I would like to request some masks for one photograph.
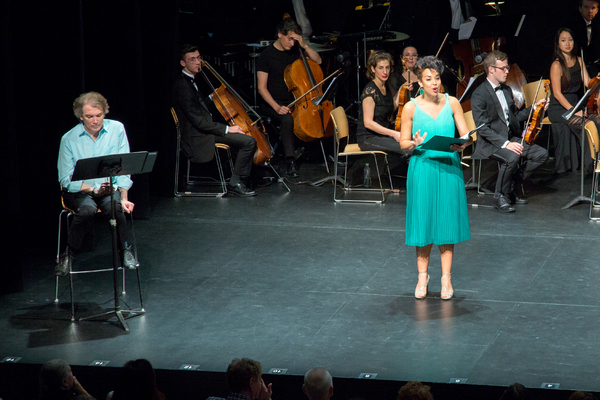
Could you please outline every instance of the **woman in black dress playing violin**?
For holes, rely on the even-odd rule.
[[[419,93],[420,88],[417,82],[417,76],[414,72],[415,65],[418,60],[418,53],[416,48],[412,46],[408,46],[403,49],[400,60],[399,67],[403,64],[406,68],[397,68],[391,75],[389,84],[394,92],[399,91],[403,86],[407,87],[410,92],[410,97],[415,98]]]

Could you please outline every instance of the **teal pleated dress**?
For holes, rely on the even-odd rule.
[[[414,150],[410,159],[407,180],[406,245],[423,247],[432,243],[438,245],[453,244],[470,239],[470,233],[467,202],[462,169],[458,152],[447,152],[432,150],[424,150],[419,146]],[[446,102],[440,113],[435,120],[419,108],[414,98],[415,108],[412,131],[413,135],[419,130],[421,135],[428,133],[425,142],[437,135],[454,137],[455,127],[453,112],[446,93]]]

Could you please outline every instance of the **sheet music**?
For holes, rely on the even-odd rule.
[[[475,17],[471,17],[466,21],[460,25],[460,27],[458,35],[458,39],[460,40],[469,39],[471,36],[478,18]]]
[[[459,100],[459,102],[461,102],[462,104],[463,98],[467,93],[469,93],[470,88],[475,81],[476,79],[475,77],[471,77],[468,84],[466,89],[465,90],[463,94]]]

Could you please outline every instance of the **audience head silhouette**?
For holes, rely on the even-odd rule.
[[[54,359],[45,363],[42,367],[39,373],[40,393],[40,397],[53,393],[68,390],[73,386],[73,375],[70,366],[65,360],[59,359]]]
[[[412,381],[407,383],[402,387],[400,389],[398,393],[397,400],[433,400],[433,396],[430,392],[430,387],[421,383],[417,381]]]
[[[155,372],[150,362],[145,359],[129,360],[121,369],[117,385],[112,396],[112,400],[158,400],[165,398],[157,389]]]
[[[317,367],[310,370],[305,374],[304,378],[303,391],[310,400],[328,400],[333,394],[333,387],[332,378],[329,372],[324,367]]]
[[[596,399],[591,393],[583,391],[575,391],[569,398],[569,400],[596,400]]]
[[[226,372],[228,385],[231,392],[242,394],[252,397],[254,399],[258,398],[257,394],[261,391],[263,386],[262,377],[262,366],[260,362],[245,358],[234,359],[229,365]]]
[[[531,398],[529,393],[526,387],[519,383],[514,383],[507,388],[503,394],[500,399],[503,400],[528,400]]]

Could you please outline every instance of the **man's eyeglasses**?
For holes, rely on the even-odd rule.
[[[500,69],[507,73],[510,71],[510,66],[501,67],[493,66],[492,67],[496,69]]]
[[[189,62],[195,63],[196,62],[201,62],[199,63],[203,62],[203,58],[201,56],[199,57],[193,57],[189,59]]]

